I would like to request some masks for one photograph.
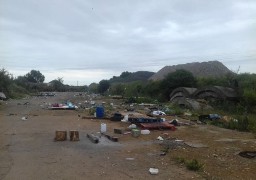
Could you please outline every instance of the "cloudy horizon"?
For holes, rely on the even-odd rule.
[[[149,71],[156,72],[165,66],[197,62],[217,60],[221,62],[231,70],[236,71],[240,66],[240,72],[256,73],[256,2],[252,0],[225,0],[221,1],[191,0],[161,0],[157,1],[149,0],[138,1],[134,0],[126,1],[110,0],[106,1],[92,0],[75,0],[71,1],[65,0],[39,0],[35,1],[29,0],[0,0],[0,56],[1,68],[4,68],[15,76],[24,75],[33,69],[38,70],[46,77],[45,83],[62,76],[65,84],[76,85],[88,85],[93,82],[98,82],[103,79],[109,79],[114,76],[118,76],[124,71],[134,72],[139,71]]]

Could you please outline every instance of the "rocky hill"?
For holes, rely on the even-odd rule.
[[[196,62],[184,64],[170,66],[166,66],[150,77],[149,80],[161,80],[168,74],[174,72],[179,69],[183,69],[188,71],[192,73],[195,77],[219,77],[224,75],[228,73],[233,73],[227,67],[220,62],[218,61],[210,61],[206,62]]]

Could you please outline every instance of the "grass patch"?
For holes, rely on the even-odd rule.
[[[236,117],[227,122],[223,121],[211,121],[210,124],[213,125],[223,128],[229,129],[236,130],[244,132],[251,132],[255,134],[256,136],[256,115],[252,114],[250,114],[246,116],[242,115],[237,115],[233,117]]]
[[[186,160],[185,162],[185,158],[179,157],[177,157],[176,160],[178,163],[185,164]]]
[[[178,157],[176,158],[175,158],[178,163],[183,164],[185,165],[188,170],[194,171],[198,171],[203,169],[203,164],[198,161],[199,160],[194,159],[190,160],[186,160],[186,159],[182,157]]]
[[[203,168],[203,164],[199,163],[196,159],[191,159],[193,160],[186,161],[185,164],[187,168],[188,169],[194,171],[198,171],[202,169]]]

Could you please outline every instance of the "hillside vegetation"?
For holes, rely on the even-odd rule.
[[[116,76],[112,77],[109,81],[111,83],[127,83],[135,81],[147,81],[151,76],[155,74],[154,72],[142,71],[132,72],[134,73],[130,72],[126,71],[127,72],[123,72],[120,76]]]

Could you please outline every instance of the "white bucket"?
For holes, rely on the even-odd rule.
[[[105,123],[101,123],[101,131],[100,129],[101,133],[105,133],[107,129],[107,127]]]

